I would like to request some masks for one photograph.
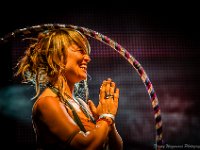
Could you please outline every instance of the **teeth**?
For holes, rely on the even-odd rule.
[[[83,70],[86,70],[86,67],[79,67]]]
[[[86,70],[88,68],[84,65],[83,64],[80,68],[84,70]]]

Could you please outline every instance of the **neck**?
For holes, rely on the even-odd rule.
[[[64,88],[60,90],[62,90],[61,93],[67,93],[72,99],[74,97],[73,94],[75,84],[67,80],[62,76],[61,75],[55,84],[54,83],[54,87],[61,89],[60,88],[62,85],[63,87]]]
[[[65,90],[64,88],[65,93],[67,93],[71,98],[75,97],[73,96],[74,90],[74,84],[69,83],[71,82],[66,82],[64,83],[65,85]]]

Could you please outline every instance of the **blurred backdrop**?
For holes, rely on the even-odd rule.
[[[133,56],[138,60],[145,70],[151,81],[158,97],[163,123],[163,139],[168,145],[183,146],[186,144],[193,145],[200,145],[200,113],[199,109],[200,103],[199,80],[200,70],[199,72],[200,40],[199,36],[200,30],[198,20],[200,16],[198,11],[193,6],[189,12],[187,7],[180,7],[169,5],[171,7],[155,7],[131,6],[125,5],[110,8],[111,5],[100,5],[100,7],[85,7],[69,6],[49,9],[40,7],[37,4],[33,10],[28,7],[15,7],[14,11],[9,15],[4,11],[1,12],[1,24],[0,33],[1,37],[12,31],[29,26],[47,23],[55,23],[70,24],[89,28],[109,37],[124,47]],[[155,129],[154,114],[148,94],[145,87],[136,71],[118,52],[106,45],[94,39],[88,37],[91,43],[92,50],[91,55],[92,60],[88,67],[89,78],[88,82],[90,90],[90,97],[97,105],[99,88],[102,81],[108,77],[112,78],[120,89],[120,98],[118,115],[116,119],[116,125],[120,134],[123,138],[125,150],[130,150],[134,149],[143,150],[149,150],[154,149],[156,131]],[[19,80],[13,79],[14,69],[18,59],[23,55],[24,51],[25,43],[17,39],[0,45],[0,64],[1,68],[0,79],[0,129],[1,145],[7,147],[6,150],[13,146],[17,149],[35,149],[35,137],[31,121],[31,111],[34,100],[30,100],[34,94],[33,87],[21,84]],[[13,9],[9,7],[9,10]]]

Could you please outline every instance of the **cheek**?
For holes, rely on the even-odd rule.
[[[72,68],[78,65],[82,62],[83,58],[82,54],[80,54],[76,52],[77,53],[73,52],[69,52],[67,58],[66,69],[69,68],[67,69]]]
[[[71,60],[71,64],[76,65],[78,65],[82,62],[83,58],[81,55],[77,54],[78,55],[72,56],[70,60]]]
[[[74,63],[71,61],[67,63],[65,69],[68,71],[73,69],[74,67]]]
[[[78,65],[78,61],[74,59],[68,59],[67,63],[65,67],[66,71],[70,71],[75,70],[77,65]]]

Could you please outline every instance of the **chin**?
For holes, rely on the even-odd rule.
[[[86,80],[87,76],[87,75],[83,76],[80,77],[78,82],[83,81],[81,80]]]
[[[82,80],[85,80],[87,77],[87,73],[86,73],[82,75],[81,76]]]
[[[82,78],[81,82],[83,80],[86,80],[87,76],[83,77],[85,78]]]

